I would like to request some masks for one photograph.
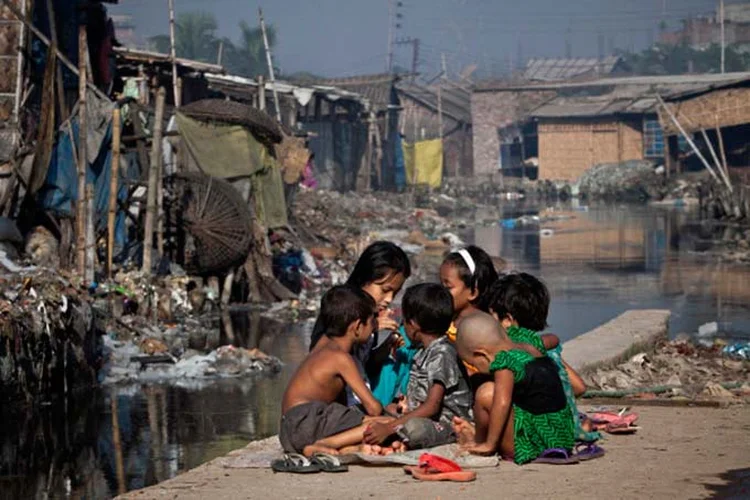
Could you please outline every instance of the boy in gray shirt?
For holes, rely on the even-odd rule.
[[[393,422],[372,424],[365,432],[364,441],[368,444],[380,444],[396,433],[410,449],[428,448],[454,442],[456,438],[452,429],[453,417],[468,418],[472,402],[466,374],[454,347],[445,335],[453,318],[453,304],[451,294],[440,284],[420,284],[406,290],[402,303],[405,332],[413,344],[421,345],[422,349],[416,355],[411,368],[406,399],[399,405],[392,405],[388,411],[403,414]]]

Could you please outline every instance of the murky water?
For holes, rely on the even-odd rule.
[[[280,396],[293,370],[307,351],[310,324],[284,326],[261,320],[255,312],[234,314],[235,342],[246,347],[258,347],[283,359],[287,366],[276,376],[190,387],[139,386],[99,390],[31,409],[18,406],[0,408],[0,498],[103,498],[157,483],[246,444],[250,440],[270,436],[277,432]],[[541,228],[508,228],[499,223],[476,228],[468,237],[494,255],[505,257],[512,267],[540,275],[549,286],[553,297],[549,328],[566,340],[633,308],[666,308],[672,311],[671,333],[695,332],[702,323],[718,320],[723,330],[740,337],[750,337],[750,266],[724,265],[697,253],[708,248],[705,232],[690,213],[639,207],[623,207],[591,209],[564,206],[556,208],[566,219],[543,224]],[[537,213],[532,207],[505,207],[504,218]]]

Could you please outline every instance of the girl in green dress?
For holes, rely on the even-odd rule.
[[[467,446],[470,452],[476,454],[493,454],[499,451],[503,457],[512,459],[520,465],[537,459],[545,450],[560,449],[571,451],[575,443],[575,429],[561,381],[555,363],[529,344],[515,344],[492,316],[484,313],[478,313],[464,319],[459,327],[456,346],[462,360],[475,366],[481,373],[492,374],[494,381],[494,391],[488,426],[485,433],[477,429],[477,435],[484,436],[484,441]]]

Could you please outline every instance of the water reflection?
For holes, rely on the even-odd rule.
[[[306,353],[309,340],[310,324],[284,325],[261,319],[257,312],[250,311],[235,314],[225,320],[233,325],[236,344],[246,347],[257,347],[281,357],[286,363],[282,372],[274,376],[239,380],[226,380],[208,385],[178,387],[137,385],[97,390],[71,397],[68,401],[56,401],[33,408],[17,405],[0,408],[0,417],[5,425],[0,427],[0,490],[2,499],[63,498],[104,498],[157,483],[245,445],[251,440],[276,434],[280,415],[279,399],[293,370]]]
[[[553,299],[549,321],[550,329],[566,340],[587,331],[629,309],[640,308],[663,308],[672,310],[671,333],[694,333],[702,323],[718,321],[724,331],[742,337],[750,335],[748,308],[750,296],[750,267],[723,263],[698,253],[710,248],[712,240],[727,237],[724,233],[732,229],[710,229],[699,222],[691,212],[639,207],[582,207],[574,205],[560,205],[541,210],[520,205],[506,208],[502,218],[511,219],[526,215],[557,215],[562,219],[542,223],[541,227],[529,226],[509,227],[500,223],[477,228],[474,241],[492,254],[504,257],[512,268],[539,274],[549,285]]]

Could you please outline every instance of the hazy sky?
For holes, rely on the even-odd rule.
[[[419,72],[427,76],[439,73],[441,54],[445,54],[449,73],[455,73],[468,64],[478,64],[483,74],[500,73],[519,60],[534,56],[565,57],[568,41],[573,56],[598,56],[600,48],[641,49],[657,37],[660,19],[666,19],[672,27],[678,26],[680,19],[713,11],[719,0],[401,0],[402,27],[394,31],[398,37],[415,37],[421,40]],[[174,0],[177,12],[201,10],[213,13],[218,21],[220,34],[235,39],[239,31],[237,24],[242,19],[257,25],[257,7],[262,5],[267,22],[276,26],[278,34],[275,62],[286,73],[305,70],[324,75],[337,76],[381,72],[385,68],[388,26],[388,0],[271,0],[259,2],[255,0]],[[144,37],[168,32],[167,0],[120,0],[121,5],[110,7],[111,13],[132,14],[138,35]],[[411,63],[411,46],[396,47],[396,63],[408,67]]]

